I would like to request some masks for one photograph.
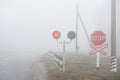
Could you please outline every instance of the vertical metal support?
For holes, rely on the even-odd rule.
[[[111,72],[117,72],[117,63],[116,50],[116,0],[111,0]]]
[[[66,51],[65,46],[66,43],[64,39],[63,42],[63,72],[65,72],[65,49]]]
[[[63,53],[65,53],[66,49],[65,48],[65,44],[66,44],[65,40],[63,40]]]
[[[99,70],[100,64],[100,54],[98,53],[96,55],[97,57],[96,62],[97,64],[96,63],[97,70]]]
[[[78,43],[78,7],[79,7],[77,2],[76,9],[76,45],[75,50],[76,54],[79,54],[79,50]]]
[[[62,63],[62,71],[65,72],[65,58],[66,48],[66,44],[70,44],[71,43],[71,39],[70,42],[68,42],[64,40],[62,41],[64,42],[60,42],[57,40],[58,45],[59,44],[62,44],[63,46],[63,50]]]

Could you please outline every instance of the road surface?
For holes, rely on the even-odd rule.
[[[40,57],[38,62],[38,58],[36,61],[36,57],[41,55],[39,54],[35,54],[35,53],[33,54],[29,53],[31,54],[27,53],[0,53],[0,80],[31,80],[29,79],[34,80],[44,80],[42,79],[46,80],[47,76],[47,72],[43,63],[44,62],[40,62],[40,58],[41,59]],[[31,73],[32,71],[32,75]]]

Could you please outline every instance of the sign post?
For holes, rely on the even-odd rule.
[[[91,35],[91,42],[92,42],[91,46],[93,50],[90,53],[92,55],[92,54],[96,54],[97,57],[97,59],[96,59],[96,66],[98,71],[100,66],[100,54],[99,53],[101,53],[101,54],[106,55],[106,52],[103,51],[103,49],[107,48],[108,46],[107,44],[104,44],[106,40],[106,35],[102,31],[96,31]],[[98,53],[98,52],[100,52]],[[96,54],[97,53],[97,54]]]
[[[100,64],[100,54],[98,52],[97,57],[97,63],[96,61],[97,65],[96,63],[97,70],[99,70]]]

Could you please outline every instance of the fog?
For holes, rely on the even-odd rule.
[[[72,30],[75,31],[76,19],[76,4],[77,0],[0,0],[0,51],[3,52],[21,52],[21,54],[25,52],[37,53],[39,54],[49,51],[47,50],[58,51],[62,51],[62,45],[56,43],[56,41],[52,36],[52,32],[55,30],[59,30],[61,33],[61,38],[58,40],[62,41],[64,39],[67,41],[69,41],[66,36],[67,32]],[[110,0],[80,0],[78,1],[79,5],[79,12],[83,20],[85,26],[90,37],[92,33],[96,30],[100,30],[104,31],[107,36],[107,40],[106,42],[109,46],[106,50],[107,54],[110,54],[110,31],[112,30],[110,29],[111,23],[110,21],[111,17],[111,4]],[[80,22],[79,23],[79,44],[80,52],[83,53],[83,52],[88,54],[91,50],[91,49],[85,34]],[[120,53],[119,46],[120,48],[120,40],[119,35],[120,31],[120,5],[119,7],[120,1],[118,0],[117,1],[117,54]],[[67,51],[74,51],[75,49],[75,39],[74,41],[73,39],[71,44],[67,45]]]
[[[59,40],[60,41],[64,41],[62,40],[70,41],[67,37],[68,30],[69,31],[75,31],[76,21],[76,4],[78,1],[79,7],[79,12],[83,20],[85,27],[90,38],[92,33],[97,30],[101,30],[106,34],[106,38],[107,38],[105,43],[109,45],[108,48],[104,49],[107,54],[110,55],[111,48],[110,43],[111,37],[110,32],[111,34],[111,0],[0,0],[0,80],[27,80],[27,77],[31,68],[31,66],[36,59],[36,57],[40,57],[38,58],[41,59],[40,55],[50,51],[62,52],[62,48],[63,48],[61,44],[57,44],[56,40],[54,39],[52,35],[53,31],[57,30],[61,32],[61,36]],[[89,52],[92,50],[86,36],[83,28],[80,21],[79,20],[78,39],[79,50],[80,54],[84,53],[89,55]],[[120,36],[119,38],[120,30],[120,0],[117,0],[116,10],[117,16],[117,47],[117,55],[120,56],[120,41]],[[74,52],[75,50],[75,39],[73,39],[71,44],[66,45],[66,52]],[[38,72],[42,64],[41,62],[39,65],[36,70]],[[36,74],[41,78],[41,76],[45,74],[40,73]]]

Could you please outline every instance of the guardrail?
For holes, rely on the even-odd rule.
[[[51,51],[49,51],[49,56],[54,60],[56,65],[59,69],[59,70],[64,72],[65,70],[64,71],[65,65],[63,59],[64,58],[60,56]]]

